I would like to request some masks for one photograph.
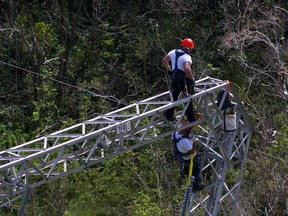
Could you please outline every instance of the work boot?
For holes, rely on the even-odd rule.
[[[166,110],[164,113],[165,116],[168,121],[173,121],[177,119],[174,117],[174,108],[169,108],[171,109]]]
[[[205,185],[203,185],[193,184],[193,189],[192,190],[193,192],[197,192],[202,191],[205,187]]]
[[[172,121],[172,122],[176,120],[177,119],[173,116],[171,116],[166,113],[165,112],[165,116],[168,121]]]
[[[174,117],[167,117],[167,120],[172,122],[176,120],[176,118]]]

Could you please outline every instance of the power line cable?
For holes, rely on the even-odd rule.
[[[128,103],[124,102],[122,102],[113,96],[104,96],[82,88],[78,87],[68,83],[49,77],[24,68],[11,64],[0,60],[0,63],[4,65],[5,65],[22,70],[42,77],[45,79],[46,79],[59,83],[79,90],[85,92],[92,94],[94,96],[104,98],[107,100],[108,100],[126,105],[128,105]],[[288,163],[288,161],[285,160],[266,153],[251,147],[249,147],[249,148],[265,155],[281,161]]]
[[[105,96],[98,94],[95,93],[91,91],[78,87],[68,83],[66,83],[62,81],[49,77],[45,75],[40,74],[30,70],[14,65],[0,60],[0,63],[4,65],[5,65],[22,70],[29,73],[35,74],[35,75],[43,77],[45,79],[47,79],[61,84],[64,85],[68,86],[72,88],[78,89],[78,90],[92,94],[94,96],[104,98],[107,100],[108,100],[122,104],[127,105],[129,104],[125,102],[123,102],[113,96]]]
[[[251,147],[248,147],[251,149],[258,152],[270,157],[274,158],[275,159],[279,160],[283,162],[288,163],[288,161],[285,160],[281,158],[274,156],[270,154],[268,154],[266,153]]]

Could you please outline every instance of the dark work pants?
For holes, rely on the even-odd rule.
[[[172,78],[171,90],[170,90],[172,93],[173,101],[177,101],[178,97],[179,97],[180,93],[185,91],[185,87],[187,86],[188,94],[193,95],[194,93],[194,81],[186,77],[185,73],[183,72],[177,72]],[[188,120],[190,123],[195,121],[196,120],[192,102],[191,101],[186,111],[186,115]],[[168,110],[165,112],[167,118],[173,118],[175,108],[172,108]]]
[[[193,183],[193,188],[197,188],[199,185],[200,180],[199,178],[201,169],[200,168],[200,157],[197,155],[195,155],[194,158],[193,163],[192,176],[194,176],[195,180]],[[190,160],[183,160],[183,166],[182,171],[183,169],[183,174],[185,174],[188,178],[190,165]]]

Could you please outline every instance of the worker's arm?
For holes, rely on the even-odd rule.
[[[169,55],[166,55],[162,60],[163,66],[165,67],[166,71],[172,71],[170,65],[170,63],[171,59]]]
[[[183,63],[184,70],[187,77],[192,80],[193,78],[192,74],[191,63],[187,61]]]

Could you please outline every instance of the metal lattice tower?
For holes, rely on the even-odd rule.
[[[150,144],[165,137],[169,136],[178,129],[197,124],[199,129],[196,135],[197,144],[204,150],[202,162],[202,179],[206,186],[205,190],[198,193],[189,193],[189,200],[186,206],[188,215],[196,213],[208,215],[234,215],[237,210],[237,201],[252,131],[252,127],[244,108],[232,85],[231,90],[234,96],[237,124],[237,130],[233,132],[223,132],[223,114],[216,104],[216,98],[219,91],[224,89],[227,94],[230,86],[227,81],[207,77],[196,81],[196,93],[192,96],[180,99],[172,104],[169,98],[169,91],[127,106],[109,113],[102,115],[67,128],[0,152],[0,207],[6,206],[18,199],[22,199],[22,204],[19,211],[19,215],[23,215],[32,189],[54,179],[57,179],[95,164],[144,145]],[[181,125],[190,101],[192,101],[197,110],[202,115],[199,119],[189,125]],[[165,118],[164,111],[172,107],[176,107],[176,122],[170,122]]]

